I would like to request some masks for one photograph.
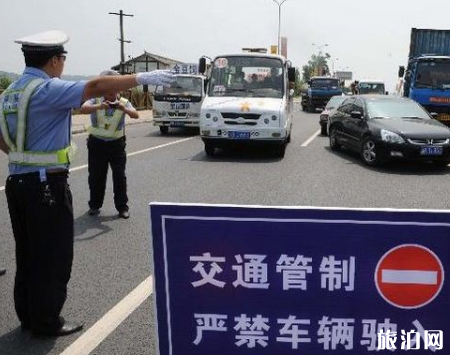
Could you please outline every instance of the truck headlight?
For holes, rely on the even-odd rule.
[[[154,110],[153,113],[154,117],[163,117],[167,115],[166,111],[164,111]]]
[[[199,118],[200,114],[198,113],[190,113],[189,116],[191,118]]]
[[[399,135],[395,133],[388,130],[382,129],[381,131],[381,135],[382,141],[389,143],[394,143],[401,144],[405,143],[405,140]]]

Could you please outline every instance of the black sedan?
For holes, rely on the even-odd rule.
[[[447,166],[450,162],[450,129],[434,119],[417,103],[409,99],[390,96],[365,96],[354,96],[345,100],[329,119],[329,134],[330,148],[337,151],[342,145],[358,152],[366,164],[372,166],[380,165],[391,159],[402,159],[424,161],[430,161],[438,165]]]

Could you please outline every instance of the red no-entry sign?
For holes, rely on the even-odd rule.
[[[436,254],[429,249],[419,245],[407,244],[409,245],[401,245],[388,251],[380,260],[376,268],[375,275],[375,282],[380,295],[389,303],[397,308],[411,309],[423,307],[433,301],[438,295],[442,288],[444,280],[444,271],[442,263]]]

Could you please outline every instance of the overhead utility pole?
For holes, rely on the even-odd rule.
[[[120,74],[124,74],[125,53],[124,52],[124,43],[130,43],[132,42],[128,40],[124,40],[123,19],[124,16],[132,17],[135,15],[131,14],[124,14],[122,10],[121,9],[119,13],[114,13],[112,12],[108,13],[112,15],[116,15],[120,16],[120,38],[119,40],[121,44],[121,51],[120,70]]]

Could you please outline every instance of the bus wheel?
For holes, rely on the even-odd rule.
[[[215,146],[210,143],[205,142],[204,146],[205,148],[205,152],[208,157],[214,157],[215,155]]]

